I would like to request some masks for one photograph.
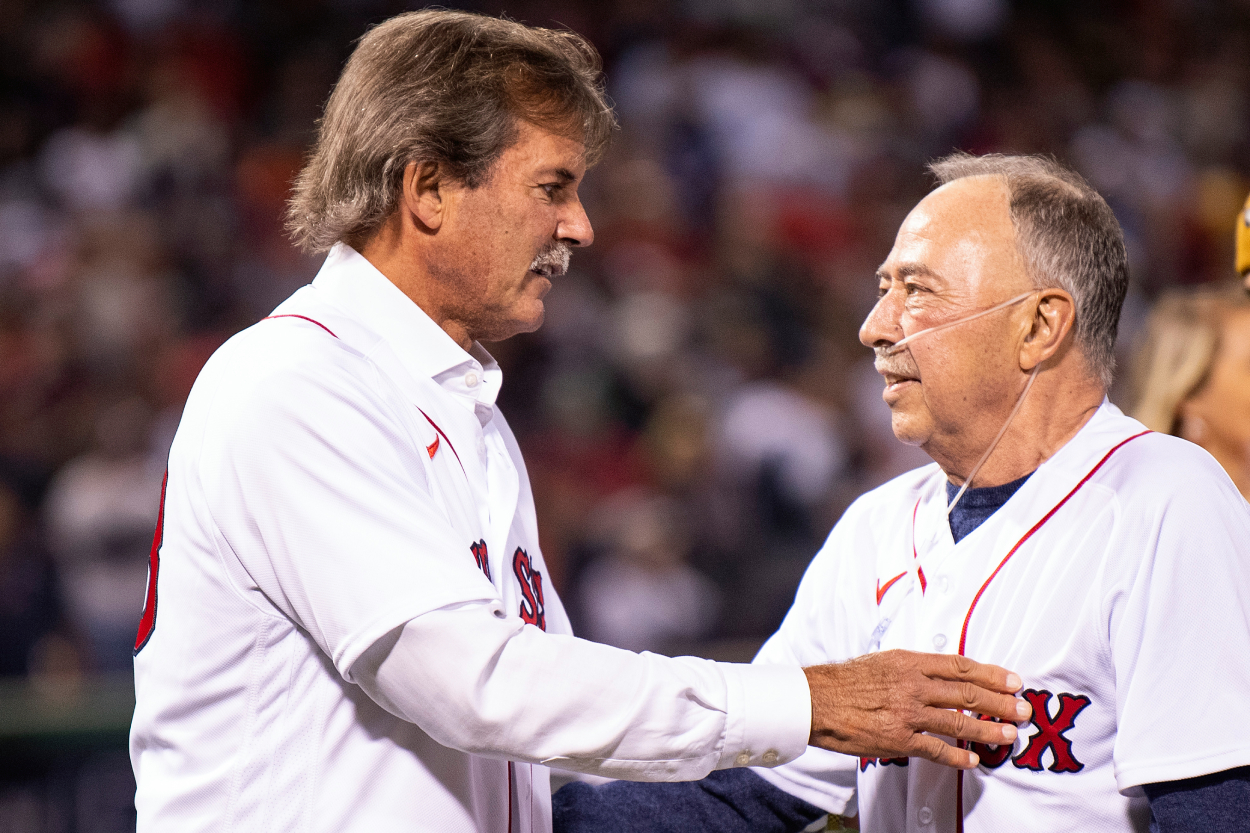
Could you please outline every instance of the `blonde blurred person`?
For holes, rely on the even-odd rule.
[[[1250,499],[1250,299],[1235,285],[1213,289],[1170,293],[1162,297],[1152,312],[1134,369],[1135,405],[1132,415],[1151,429],[1185,438],[1203,447],[1221,463],[1243,495]]]

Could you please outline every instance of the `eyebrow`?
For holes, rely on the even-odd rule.
[[[577,178],[572,172],[565,168],[558,168],[553,171],[554,175],[563,183],[573,182]]]
[[[899,266],[896,270],[896,276],[901,279],[917,275],[929,276],[940,280],[943,277],[938,273],[923,264],[915,263],[909,263]],[[885,272],[884,264],[876,270],[875,276],[878,281],[894,279],[891,275]]]

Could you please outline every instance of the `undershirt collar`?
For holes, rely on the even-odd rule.
[[[949,525],[956,544],[977,528],[1008,501],[1031,476],[1031,472],[1021,478],[998,486],[967,489],[958,503],[948,516]],[[960,487],[948,481],[946,485],[948,505],[958,492]]]

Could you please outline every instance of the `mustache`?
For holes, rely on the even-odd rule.
[[[560,241],[550,244],[538,253],[531,265],[529,270],[554,276],[564,275],[568,270],[571,258],[571,246],[567,243]]]
[[[874,366],[878,373],[909,378],[919,378],[919,370],[910,353],[905,349],[897,352],[893,346],[874,347]]]

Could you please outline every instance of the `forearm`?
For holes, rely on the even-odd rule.
[[[811,715],[806,682],[799,668],[728,665],[695,658],[675,658],[633,653],[524,626],[517,618],[498,618],[490,605],[478,604],[420,615],[368,653],[352,668],[353,677],[376,702],[403,719],[413,722],[441,744],[476,754],[554,765],[564,769],[639,780],[691,780],[728,765],[770,765],[790,760],[805,751]]]

